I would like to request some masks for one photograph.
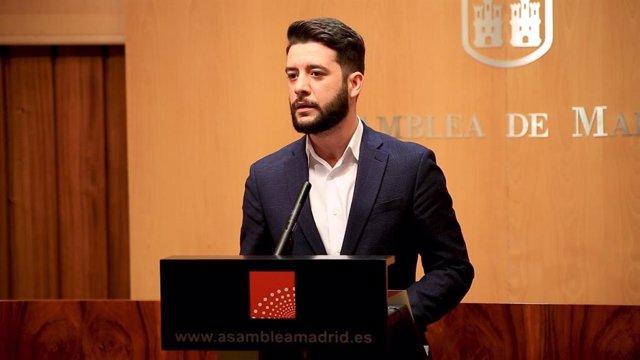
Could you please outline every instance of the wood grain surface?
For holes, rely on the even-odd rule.
[[[490,360],[509,359],[546,360],[599,360],[603,359],[630,360],[640,359],[640,308],[636,306],[576,305],[520,304],[473,304],[469,303],[460,305],[441,320],[428,327],[427,336],[435,359],[440,360],[475,359]]]
[[[50,48],[18,48],[10,48],[5,67],[5,84],[7,132],[7,151],[8,165],[6,169],[9,182],[8,192],[9,196],[9,237],[11,273],[11,296],[33,298],[55,298],[60,296],[59,283],[60,279],[58,235],[58,201],[56,167],[56,138],[52,56]]]
[[[110,47],[106,49],[107,55],[104,60],[105,104],[106,156],[106,179],[108,192],[107,197],[107,228],[108,240],[109,298],[130,298],[130,274],[129,229],[129,207],[127,171],[128,165],[127,159],[126,104],[126,99],[124,47]]]
[[[8,221],[8,197],[7,182],[8,178],[6,170],[0,172],[0,204],[5,204],[0,206],[0,299],[9,298],[10,290],[10,272],[9,255],[10,251],[9,244]],[[4,146],[0,146],[0,169],[7,169],[6,144],[6,126],[4,86],[4,55],[4,50],[0,48],[0,143]]]
[[[57,359],[62,360],[74,359],[153,360],[194,359],[203,360],[217,360],[218,356],[215,352],[197,351],[178,351],[166,352],[161,350],[160,337],[160,302],[108,301],[55,301],[0,301],[0,358],[15,360]]]
[[[124,51],[98,47],[16,47],[2,47],[1,104],[2,120],[0,166],[0,291],[1,298],[127,298],[129,294],[128,219],[126,141],[126,126],[124,72]],[[105,103],[112,108],[108,112]]]
[[[640,307],[634,306],[520,304],[469,304],[460,305],[440,321],[430,326],[427,333],[434,360],[635,360],[640,359]],[[162,351],[160,343],[160,305],[158,301],[95,300],[89,301],[52,300],[48,301],[0,301],[0,358],[15,360],[44,359],[134,359],[138,360],[171,359],[254,359],[256,354],[237,352],[175,351]]]
[[[124,24],[125,20],[124,5],[124,0],[105,0],[95,1],[73,0],[41,0],[37,1],[3,0],[0,4],[0,45],[85,45],[124,44]]]
[[[60,264],[61,276],[61,298],[108,298],[108,265],[106,183],[104,84],[103,61],[100,47],[79,48],[75,47],[64,47],[59,50],[55,60],[55,78],[57,166],[58,190]]]

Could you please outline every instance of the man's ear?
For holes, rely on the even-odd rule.
[[[348,90],[349,96],[353,98],[357,98],[360,93],[362,89],[364,79],[364,75],[360,72],[357,71],[350,74],[347,79],[348,85]]]

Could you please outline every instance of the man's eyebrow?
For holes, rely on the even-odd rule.
[[[318,69],[329,72],[328,71],[330,70],[328,68],[322,65],[316,64],[311,64],[307,66],[306,67],[307,70],[316,69]]]
[[[319,69],[328,72],[329,70],[328,68],[322,65],[316,64],[310,64],[306,66],[305,67],[306,70]],[[294,71],[298,71],[298,68],[296,67],[290,66],[292,67],[285,67],[285,72]]]

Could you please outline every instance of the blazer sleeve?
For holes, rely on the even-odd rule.
[[[470,262],[461,229],[454,212],[451,197],[447,190],[444,174],[440,168],[436,165],[435,156],[432,151],[427,150],[420,159],[416,177],[413,206],[413,214],[420,237],[417,241],[418,250],[421,256],[425,276],[410,286],[408,292],[412,309],[417,325],[423,328],[428,324],[437,320],[459,303],[470,288],[474,274],[474,270]]]
[[[245,188],[242,207],[243,215],[240,238],[240,255],[269,255],[273,253],[273,244],[265,217],[261,200],[256,171],[255,164],[250,167],[250,173],[245,183]]]

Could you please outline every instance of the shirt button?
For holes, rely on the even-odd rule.
[[[333,209],[331,213],[332,213],[332,215],[336,216],[338,215],[338,211],[337,209]]]

